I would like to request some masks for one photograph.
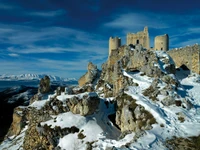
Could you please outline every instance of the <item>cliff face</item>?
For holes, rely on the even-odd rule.
[[[159,52],[157,53],[153,51],[149,51],[143,50],[143,48],[138,45],[134,47],[124,46],[121,47],[116,50],[112,50],[111,54],[108,59],[107,62],[102,65],[102,71],[100,79],[100,81],[96,87],[101,86],[102,82],[105,84],[110,85],[111,88],[108,90],[104,88],[105,94],[108,96],[115,96],[119,91],[124,89],[127,86],[134,85],[133,81],[124,76],[123,71],[129,72],[140,71],[144,73],[146,75],[150,77],[161,77],[165,74],[171,73],[175,73],[175,65],[169,56],[166,54],[160,55],[164,52]],[[111,91],[112,88],[112,93]]]

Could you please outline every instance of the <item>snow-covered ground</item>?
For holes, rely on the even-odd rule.
[[[135,149],[142,150],[146,149],[155,150],[163,150],[167,149],[163,144],[164,141],[173,137],[173,136],[186,138],[192,136],[196,136],[200,135],[200,101],[199,88],[200,90],[199,76],[195,75],[189,77],[187,72],[182,70],[177,72],[176,76],[179,80],[182,86],[178,89],[178,93],[181,97],[189,100],[194,106],[190,109],[174,106],[176,105],[169,106],[165,106],[158,101],[154,102],[147,97],[142,94],[144,90],[150,86],[153,80],[153,79],[139,73],[131,73],[124,72],[124,75],[130,78],[132,78],[133,82],[138,83],[139,86],[131,86],[126,93],[130,95],[135,99],[136,99],[136,103],[141,105],[155,117],[157,124],[154,124],[152,129],[144,132],[145,133],[136,140],[138,141],[133,141],[134,133],[126,135],[123,139],[118,139],[120,132],[113,124],[108,118],[108,114],[112,114],[115,112],[113,104],[109,104],[107,108],[105,101],[110,101],[110,98],[104,99],[102,98],[100,101],[99,109],[92,115],[86,117],[68,112],[53,116],[57,120],[53,119],[42,123],[42,125],[46,124],[51,125],[51,127],[57,126],[61,126],[61,128],[75,126],[79,128],[81,133],[87,137],[82,139],[78,139],[78,133],[73,134],[69,134],[59,139],[59,146],[63,149],[72,150],[74,149],[85,150],[88,142],[92,143],[93,149],[98,150],[103,150],[109,147],[115,147],[118,149],[129,150],[127,149],[137,150]],[[37,101],[32,104],[31,107],[37,107],[39,110],[52,95],[47,98],[41,101]],[[58,100],[63,101],[72,96],[64,93],[57,97]],[[0,146],[0,150],[4,148],[7,142],[8,143],[11,141],[4,141],[4,143]],[[129,148],[119,148],[122,146],[128,144],[126,143],[131,143]],[[184,117],[185,122],[181,122],[179,116]],[[159,87],[165,86],[165,83],[160,83]],[[18,136],[24,137],[24,132]],[[158,96],[158,98],[162,99],[162,96]],[[82,93],[77,96],[82,96]]]
[[[177,73],[177,77],[182,85],[183,85],[182,89],[185,94],[183,98],[188,98],[194,106],[194,107],[188,110],[184,108],[175,106],[165,106],[158,102],[154,102],[150,100],[142,94],[143,89],[147,88],[150,84],[146,84],[149,83],[147,79],[149,77],[144,77],[137,74],[129,75],[131,74],[123,73],[127,76],[132,77],[134,81],[140,85],[136,87],[129,87],[127,94],[131,95],[135,100],[136,98],[136,103],[141,105],[154,116],[158,124],[154,124],[152,129],[148,131],[145,131],[145,134],[137,140],[137,142],[131,144],[131,148],[142,149],[150,149],[155,150],[166,149],[162,143],[164,141],[168,138],[172,138],[173,136],[187,138],[187,137],[196,136],[200,135],[200,94],[199,96],[200,83],[196,82],[199,76],[196,75],[187,77],[185,76],[184,78],[180,76],[186,73],[182,70]],[[178,119],[179,115],[176,115],[181,113],[184,118],[185,122],[182,122]],[[144,85],[143,83],[144,80]]]

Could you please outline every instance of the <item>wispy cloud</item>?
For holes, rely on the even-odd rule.
[[[170,25],[164,22],[163,21],[161,17],[153,13],[151,13],[145,12],[148,14],[146,15],[144,11],[143,13],[129,13],[121,14],[114,16],[112,20],[111,21],[104,24],[105,27],[116,28],[125,30],[125,32],[130,31],[128,32],[135,30],[141,29],[141,27],[147,26],[151,28],[155,28],[157,29],[168,28],[169,26]]]
[[[44,11],[30,12],[29,15],[41,17],[56,17],[64,14],[67,12],[64,10],[57,10],[55,11]]]
[[[8,55],[12,57],[19,57],[19,55],[14,53],[9,53]]]
[[[7,73],[11,72],[11,67],[13,72],[19,73],[19,71],[14,69],[14,65],[18,65],[22,68],[16,67],[17,69],[21,70],[21,73],[33,72],[34,73],[50,73],[50,72],[61,75],[70,77],[75,76],[78,78],[78,74],[80,76],[80,71],[85,72],[88,62],[91,61],[99,65],[100,66],[104,62],[106,57],[108,53],[108,46],[107,37],[105,40],[99,35],[72,28],[56,27],[57,26],[51,27],[40,28],[21,25],[12,25],[0,24],[0,31],[3,31],[0,37],[0,41],[8,46],[2,52],[3,54],[14,58],[16,60],[12,63],[4,59],[4,63],[0,64],[0,67],[5,68],[0,73]],[[8,65],[10,69],[7,69],[3,65]],[[27,63],[22,63],[24,61]],[[56,58],[53,56],[56,55]]]
[[[184,46],[184,44],[190,45],[194,44],[199,41],[197,40],[199,39],[194,39],[194,35],[196,35],[196,37],[200,36],[200,30],[199,26],[197,22],[200,18],[200,17],[196,11],[185,14],[173,14],[165,13],[163,14],[150,12],[142,11],[140,12],[134,12],[122,13],[116,14],[112,16],[111,20],[103,24],[103,28],[116,29],[114,30],[118,31],[118,35],[123,37],[123,35],[125,35],[129,32],[135,32],[140,31],[145,27],[143,26],[148,26],[149,28],[150,35],[150,39],[154,39],[156,35],[168,33],[170,38],[170,43],[171,43],[170,47],[180,46]]]

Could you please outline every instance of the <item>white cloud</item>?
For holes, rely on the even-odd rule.
[[[10,55],[8,56],[15,57],[19,57],[19,55],[14,53],[11,53],[7,55]]]
[[[169,24],[165,23],[161,17],[156,14],[147,12],[142,12],[144,13],[129,13],[116,15],[111,21],[104,24],[105,27],[115,28],[122,29],[126,32],[129,31],[129,32],[134,30],[136,31],[140,30],[145,26],[147,26],[151,28],[161,29],[164,28],[168,28],[169,26]]]

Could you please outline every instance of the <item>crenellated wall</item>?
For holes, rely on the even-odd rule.
[[[128,33],[127,36],[127,45],[131,44],[135,45],[137,44],[141,44],[144,48],[148,49],[150,48],[149,41],[150,41],[149,38],[148,27],[144,27],[144,30],[136,33]]]
[[[184,64],[186,66],[193,72],[200,74],[200,45],[196,44],[192,46],[187,46],[183,48],[178,48],[167,51],[167,53],[171,56],[174,61],[176,65],[176,67],[179,67]]]

